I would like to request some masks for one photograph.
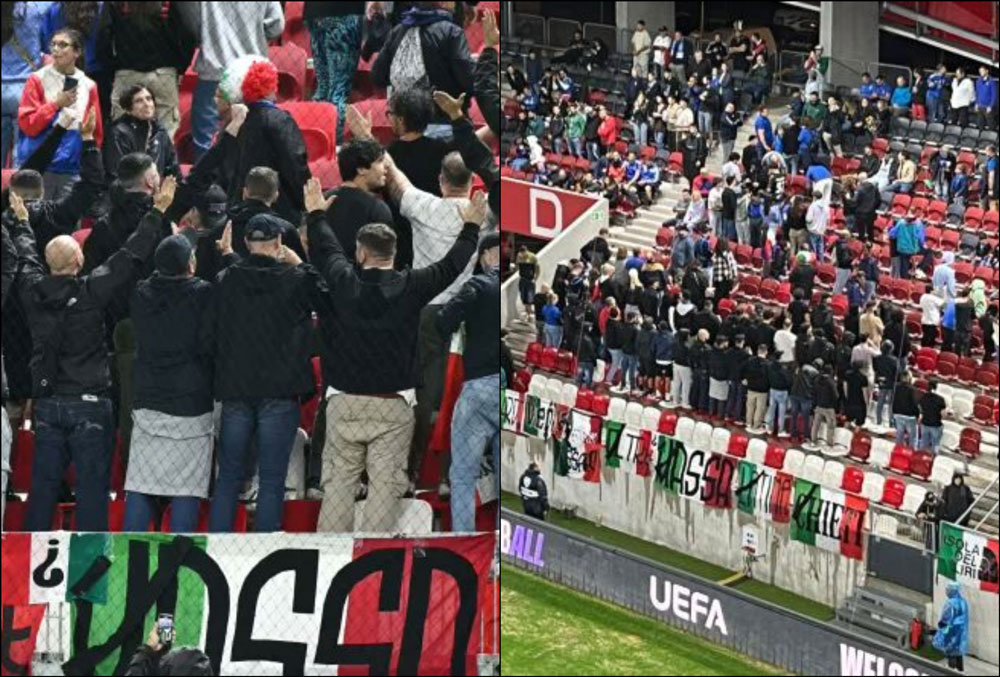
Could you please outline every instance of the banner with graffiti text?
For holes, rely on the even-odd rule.
[[[684,442],[671,436],[579,410],[536,395],[507,389],[501,395],[503,430],[550,444],[553,478],[592,483],[609,482],[624,476],[648,478],[666,494],[698,502],[712,509],[733,510],[788,528],[792,540],[839,553],[847,558],[862,560],[865,537],[864,525],[869,501],[860,496],[809,482],[777,469]]]
[[[495,620],[494,583],[488,578],[496,544],[494,535],[416,539],[364,539],[338,534],[93,534],[54,532],[50,533],[4,533],[2,543],[3,675],[32,674],[32,661],[54,662],[67,675],[123,674],[161,613],[174,616],[175,647],[195,647],[207,653],[215,674],[264,675],[477,674],[479,655],[500,653],[492,639]]]

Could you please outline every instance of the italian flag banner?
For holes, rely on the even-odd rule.
[[[947,523],[942,523],[938,561],[938,574],[967,586],[998,594],[998,562],[1000,558],[997,539],[990,539],[986,537]]]
[[[524,399],[524,394],[514,390],[504,388],[501,392],[501,429],[513,432],[520,432],[523,415]]]
[[[524,435],[544,440],[550,437],[556,416],[556,409],[552,401],[528,393],[524,398],[524,404],[521,428]]]
[[[740,461],[738,468],[737,504],[740,511],[752,515],[763,516],[777,523],[788,523],[790,519],[794,477],[765,466],[758,466],[752,462]]]
[[[593,483],[600,483],[601,438],[602,418],[597,416],[592,416],[573,410],[567,409],[565,414],[560,415],[559,433],[554,444],[555,454],[555,471],[557,475]]]
[[[652,447],[652,432],[647,430],[627,428],[624,423],[608,419],[604,421],[603,434],[603,444],[605,451],[605,467],[621,469],[628,473],[645,477],[651,475]]]
[[[863,524],[868,505],[867,500],[838,490],[829,489],[800,478],[795,484],[795,495],[791,527],[791,538],[795,540],[841,554],[846,557],[861,560],[863,551]]]

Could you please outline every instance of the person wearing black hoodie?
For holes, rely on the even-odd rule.
[[[549,509],[546,484],[542,478],[537,463],[532,462],[520,478],[518,485],[523,507],[525,514],[536,519],[545,520],[545,516]]]
[[[639,369],[639,382],[643,393],[649,393],[653,391],[656,372],[652,348],[656,330],[651,317],[645,317],[639,330],[637,341],[637,353]]]
[[[793,437],[801,440],[808,439],[811,432],[811,419],[813,412],[815,393],[815,381],[819,374],[818,370],[819,364],[811,364],[807,363],[799,366],[793,378],[790,394],[790,404],[791,432]],[[800,416],[803,422],[800,430],[799,424]]]
[[[672,400],[672,392],[673,364],[676,339],[667,321],[661,320],[657,328],[658,332],[653,336],[651,349],[656,371],[656,386],[664,400],[668,401]]]
[[[741,376],[745,365],[750,358],[751,354],[745,343],[745,335],[740,332],[734,334],[728,355],[729,383],[729,390],[726,411],[726,418],[728,422],[734,422],[738,425],[742,425],[745,419],[747,391],[746,387]]]
[[[950,522],[956,522],[964,526],[968,524],[970,515],[964,515],[974,501],[973,493],[964,482],[964,475],[960,472],[956,472],[953,476],[952,483],[943,489],[941,500],[942,506],[940,514],[942,520]]]
[[[830,365],[823,365],[815,381],[814,388],[815,414],[812,425],[811,435],[812,443],[802,445],[807,449],[819,449],[820,431],[825,425],[825,439],[827,448],[833,447],[834,435],[837,426],[836,415],[836,410],[838,398],[836,383],[833,376],[833,371]]]
[[[44,531],[50,529],[63,474],[71,456],[77,470],[77,529],[88,531],[106,531],[108,527],[108,487],[113,435],[110,370],[104,340],[104,320],[107,307],[120,292],[133,284],[137,268],[141,268],[169,227],[162,215],[172,200],[176,183],[170,178],[161,185],[153,205],[120,250],[88,274],[80,275],[86,261],[78,242],[66,234],[53,239],[45,249],[45,265],[41,262],[29,221],[29,214],[19,196],[10,197],[16,220],[12,233],[19,260],[19,290],[34,342],[30,367],[32,375],[35,419],[37,430],[34,468],[25,530]]]
[[[876,403],[876,422],[878,426],[882,425],[884,408],[888,404],[890,408],[889,425],[893,426],[892,413],[892,400],[897,380],[899,369],[899,361],[894,353],[894,343],[887,339],[882,342],[880,354],[874,357],[872,364],[875,377],[875,383],[878,389]]]
[[[593,373],[596,363],[596,349],[591,333],[594,326],[590,323],[585,323],[581,332],[577,354],[578,364],[577,384],[581,387],[585,386],[590,387],[593,381]]]
[[[170,531],[188,534],[196,530],[200,500],[207,498],[212,468],[213,436],[212,360],[214,339],[211,312],[212,284],[195,276],[195,251],[189,239],[182,235],[172,235],[159,244],[154,255],[156,271],[137,285],[131,299],[131,315],[136,347],[130,456],[125,482],[126,498],[124,531],[145,531],[158,512],[157,496],[171,500]]]
[[[690,393],[691,405],[696,411],[705,414],[709,413],[710,401],[709,385],[710,381],[709,372],[709,354],[711,350],[709,343],[709,335],[707,330],[702,329],[698,331],[697,335],[690,340],[688,354],[693,375]]]
[[[713,419],[723,420],[726,415],[726,407],[729,395],[729,381],[731,372],[730,367],[731,359],[729,353],[729,342],[728,337],[720,334],[716,339],[715,345],[708,354],[709,388],[709,396],[710,400],[709,413]]]
[[[759,434],[765,431],[763,427],[768,401],[768,358],[769,348],[767,344],[761,343],[757,348],[757,354],[747,359],[741,370],[740,375],[747,392],[746,424],[748,432]]]
[[[637,390],[637,383],[636,379],[638,363],[639,316],[635,313],[629,313],[626,317],[626,321],[622,326],[622,362],[621,367],[623,374],[622,385],[618,392],[624,393]]]

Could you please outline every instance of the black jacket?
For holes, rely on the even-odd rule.
[[[400,271],[377,269],[356,269],[327,223],[325,212],[317,211],[308,215],[308,238],[313,262],[329,286],[330,303],[319,309],[324,349],[323,369],[324,383],[346,393],[361,394],[389,394],[415,387],[418,383],[417,342],[419,320],[422,309],[457,278],[475,253],[478,241],[478,225],[467,223],[452,247],[442,260],[425,268]]]
[[[326,288],[316,271],[307,264],[292,266],[267,256],[252,254],[219,273],[213,305],[215,347],[215,398],[221,400],[247,398],[289,398],[310,397],[315,391],[316,385],[310,361],[312,350],[312,310],[326,301]]]
[[[242,257],[249,256],[249,251],[245,242],[247,224],[252,217],[259,214],[275,214],[271,207],[256,199],[247,199],[234,204],[229,208],[228,212],[232,225],[232,247],[235,253]],[[296,224],[288,223],[281,235],[282,243],[290,248],[304,261],[308,261]],[[221,239],[225,225],[216,229],[215,239]]]
[[[106,175],[109,182],[117,178],[119,162],[123,156],[140,151],[150,156],[156,165],[161,178],[168,176],[181,176],[175,149],[171,138],[167,131],[155,118],[150,121],[143,121],[125,113],[112,124],[106,135],[103,154]]]
[[[178,649],[164,654],[153,650],[144,644],[137,649],[125,673],[126,677],[139,676],[178,675],[206,675],[213,674],[213,669],[208,656],[203,652],[197,649],[187,648]]]
[[[477,61],[474,73],[475,87],[475,95],[481,111],[488,126],[495,135],[499,135],[501,118],[500,111],[498,73],[496,64],[499,56],[496,48],[488,47],[482,50]]]
[[[211,315],[212,284],[195,277],[165,277],[157,273],[137,285],[131,299],[131,315],[136,348],[133,400],[133,409],[150,409],[174,416],[196,416],[212,411],[213,326]]]
[[[101,394],[110,388],[111,382],[104,333],[105,310],[116,295],[133,282],[139,269],[151,255],[162,235],[162,213],[152,209],[143,218],[139,226],[119,251],[89,274],[77,277],[48,275],[37,251],[34,236],[26,223],[17,223],[14,233],[22,278],[19,286],[22,302],[27,312],[33,343],[31,367],[34,396]]]
[[[881,198],[876,185],[868,181],[864,181],[859,186],[855,196],[855,209],[857,214],[874,214],[879,206]]]
[[[279,174],[279,196],[273,207],[274,212],[293,224],[300,224],[303,206],[303,187],[311,175],[308,165],[305,143],[298,125],[290,114],[267,101],[249,104],[246,119],[240,128],[236,146],[235,174],[227,192],[230,205],[243,200],[243,190],[247,174],[253,167],[264,166],[274,169]]]
[[[815,395],[815,384],[819,374],[817,370],[811,365],[807,364],[799,368],[792,380],[792,387],[790,394],[795,397],[807,400],[813,400]]]
[[[753,356],[744,365],[742,371],[742,378],[746,381],[748,391],[758,393],[767,393],[769,388],[768,375],[768,360],[759,356]]]
[[[709,352],[708,359],[708,364],[710,377],[715,380],[728,382],[730,374],[730,359],[727,351],[719,348],[714,348]]]
[[[831,375],[819,375],[814,382],[814,390],[815,406],[819,408],[836,409],[839,397],[838,395],[836,383]]]
[[[157,12],[147,22],[137,12],[126,9],[128,3],[108,3],[102,12],[97,41],[97,50],[102,62],[113,71],[126,68],[144,72],[152,71],[162,67],[173,67],[181,75],[189,64],[198,40],[195,27],[188,25],[178,7],[178,3],[163,3],[170,10]]]
[[[431,90],[444,90],[457,99],[463,93],[474,91],[474,76],[476,65],[469,52],[468,42],[463,29],[448,18],[444,18],[435,22],[420,26],[397,25],[390,32],[372,67],[371,78],[377,87],[389,87],[391,65],[397,50],[409,29],[419,30],[422,57]],[[446,124],[450,120],[435,106],[435,121]],[[465,103],[466,109],[471,101],[467,98]]]
[[[778,362],[777,358],[769,361],[767,375],[768,373],[768,384],[770,389],[783,392],[788,392],[791,387],[792,381],[791,373],[787,363]]]
[[[545,513],[549,508],[547,497],[547,487],[539,472],[529,470],[524,472],[519,481],[519,490],[526,515],[540,519],[544,519]]]
[[[465,322],[465,340],[463,356],[464,370],[464,380],[468,381],[498,373],[499,365],[500,328],[497,319],[499,311],[500,293],[499,270],[489,274],[478,274],[469,279],[446,305],[438,311],[435,324],[440,335],[447,337],[457,330],[461,322]]]
[[[5,226],[2,231],[2,265],[0,265],[0,273],[2,273],[2,296],[0,296],[0,310],[6,306],[8,295],[12,289],[17,267],[17,252],[13,240]],[[6,371],[2,365],[2,357],[0,357],[0,374],[2,374],[2,394],[3,402],[6,403],[7,397],[7,390]]]

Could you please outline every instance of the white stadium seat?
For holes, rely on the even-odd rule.
[[[528,388],[528,392],[533,395],[540,397],[546,397],[547,380],[548,380],[546,376],[540,373],[536,373],[531,376]]]
[[[610,399],[607,419],[618,422],[624,422],[627,405],[626,400],[620,397],[614,397]]]
[[[641,427],[643,413],[643,405],[638,402],[629,402],[626,407],[625,412],[625,422],[628,427],[635,429],[637,429]]]
[[[550,377],[547,382],[544,396],[548,399],[554,402],[560,402],[562,398],[562,390],[563,382],[559,379],[555,377]]]
[[[687,417],[681,417],[677,423],[675,431],[675,439],[687,445],[692,443],[696,421],[695,420]]]
[[[715,429],[712,434],[711,443],[711,451],[723,454],[727,453],[729,441],[732,433],[726,428],[720,428]]]
[[[751,462],[757,465],[764,465],[766,458],[767,442],[759,438],[755,438],[750,440],[747,448],[746,459]]]
[[[843,480],[844,470],[844,464],[835,460],[827,460],[824,465],[823,474],[823,479],[822,483],[824,487],[840,489]]]
[[[651,406],[644,407],[640,429],[653,431],[655,433],[658,429],[661,412],[659,408]]]
[[[872,466],[880,469],[884,469],[888,467],[891,457],[892,451],[895,445],[892,441],[882,438],[872,438],[872,447],[868,462]]]
[[[575,406],[578,391],[578,387],[572,382],[563,384],[561,391],[561,404],[571,407]]]
[[[877,502],[881,501],[884,489],[885,479],[882,475],[876,472],[866,472],[862,488],[861,494],[872,502]]]
[[[914,515],[926,496],[928,490],[919,484],[912,483],[907,485],[901,510],[904,512]]]
[[[813,454],[807,456],[802,468],[801,478],[821,485],[823,481],[823,471],[826,461],[822,456]]]
[[[712,424],[705,422],[698,422],[695,427],[693,441],[691,446],[695,449],[706,451],[710,450],[711,446],[713,430]]]
[[[938,455],[935,459],[933,464],[930,478],[931,482],[937,483],[943,486],[951,484],[955,471],[961,469],[961,465],[952,459],[942,455]]]
[[[802,471],[806,458],[804,452],[799,449],[791,448],[786,451],[783,468],[783,472],[790,474],[797,477],[801,476]]]

